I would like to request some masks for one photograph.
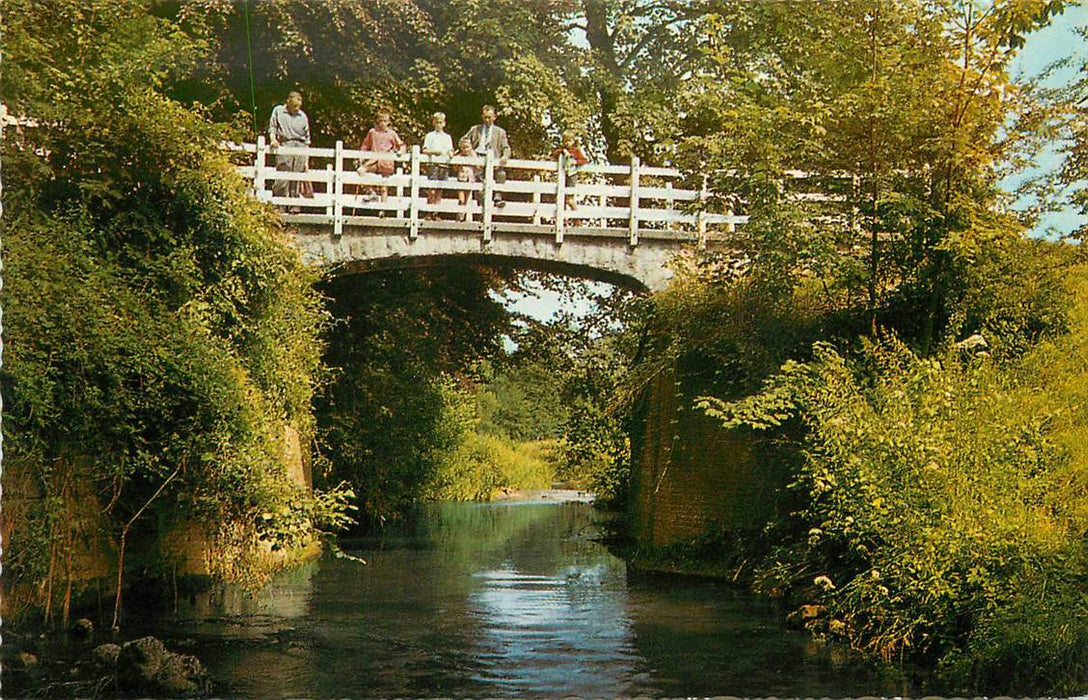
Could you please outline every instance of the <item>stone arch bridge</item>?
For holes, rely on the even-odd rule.
[[[269,148],[261,137],[257,143],[231,146],[246,162],[238,167],[257,198],[277,205],[307,263],[331,266],[342,274],[394,267],[424,267],[456,260],[513,266],[598,280],[633,289],[656,291],[666,287],[673,273],[666,263],[680,251],[711,243],[724,232],[746,222],[746,217],[702,212],[697,205],[705,196],[705,190],[683,189],[681,173],[677,169],[643,166],[636,157],[624,165],[588,165],[578,168],[574,179],[563,157],[558,160],[510,160],[501,166],[507,177],[495,177],[500,165],[489,158],[424,156],[416,146],[406,154],[383,154],[345,149],[341,141],[333,148]],[[277,153],[309,156],[310,169],[303,173],[277,171],[269,158]],[[356,171],[355,164],[365,159],[394,161],[396,173],[387,177]],[[278,180],[314,190],[312,196],[291,196],[272,185]],[[430,177],[435,166],[445,167],[450,176],[440,180]],[[457,178],[463,171],[474,176]]]

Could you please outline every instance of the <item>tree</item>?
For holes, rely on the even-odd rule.
[[[445,423],[456,418],[444,411],[448,377],[465,378],[480,358],[495,357],[501,353],[500,337],[507,330],[508,316],[490,293],[500,282],[496,273],[467,267],[425,273],[401,271],[336,278],[326,283],[330,314],[339,321],[331,328],[326,362],[336,369],[336,376],[317,399],[316,408],[321,441],[328,455],[328,472],[323,477],[329,485],[345,481],[352,485],[364,514],[373,521],[395,517],[417,500],[437,469],[439,456],[459,434]]]
[[[796,444],[797,475],[789,487],[798,505],[770,530],[777,547],[757,565],[757,588],[826,606],[826,615],[808,624],[886,660],[908,656],[936,666],[938,679],[949,691],[1043,693],[1081,687],[1088,644],[1088,599],[1083,592],[1085,512],[1068,490],[1073,483],[1084,486],[1084,455],[1068,443],[1067,394],[1080,395],[1084,372],[1055,357],[1084,342],[1076,333],[1050,347],[1041,344],[1026,365],[1008,373],[988,360],[948,348],[938,359],[922,359],[893,338],[864,344],[846,356],[827,344],[816,344],[810,363],[790,363],[759,393],[731,403],[707,398],[702,405],[726,425],[773,431],[781,438],[803,428],[804,438]]]
[[[1003,164],[1031,134],[1011,119],[1031,99],[1005,75],[1008,61],[1027,33],[1064,8],[1058,2],[898,3],[863,0],[812,6],[802,19],[782,4],[718,3],[706,21],[706,59],[686,93],[682,109],[693,137],[680,142],[688,169],[709,171],[717,206],[748,212],[751,222],[729,241],[750,260],[747,276],[723,276],[712,260],[691,275],[695,289],[683,311],[752,293],[762,304],[733,304],[724,321],[696,324],[704,316],[687,313],[661,345],[678,357],[685,348],[718,354],[713,370],[730,380],[697,405],[730,429],[767,431],[777,451],[795,464],[787,517],[769,525],[769,539],[780,544],[757,568],[756,585],[766,591],[826,606],[827,616],[807,624],[885,658],[905,654],[937,665],[950,688],[1031,689],[1082,684],[1086,628],[1068,624],[1063,610],[1083,610],[1082,512],[1050,505],[1068,501],[1067,485],[1082,478],[1058,416],[1066,410],[1034,398],[1057,395],[1037,368],[1081,334],[1066,335],[1071,295],[1063,277],[1075,256],[1060,247],[1025,239],[1025,223],[1003,212],[997,182]],[[776,369],[744,345],[792,314],[789,336],[766,345],[786,360]],[[754,314],[756,333],[734,330]],[[743,383],[766,378],[761,392]],[[664,300],[683,294],[680,284]]]
[[[1033,156],[1054,141],[1062,144],[1060,151],[1063,157],[1062,165],[1056,172],[1044,174],[1041,183],[1031,183],[1032,194],[1041,200],[1037,206],[1042,210],[1064,209],[1068,205],[1074,206],[1081,215],[1088,215],[1088,188],[1084,185],[1088,177],[1088,60],[1076,65],[1068,58],[1059,61],[1047,70],[1074,67],[1077,75],[1066,85],[1056,88],[1037,88],[1042,100],[1048,108],[1030,116],[1035,118],[1029,125],[1052,138],[1028,155]],[[1088,225],[1083,224],[1070,235],[1074,240],[1083,241],[1088,233]],[[1077,31],[1082,40],[1086,38],[1086,29],[1080,26]]]
[[[259,133],[264,131],[271,108],[283,100],[290,89],[302,90],[316,143],[329,146],[338,137],[356,146],[361,141],[379,108],[393,108],[401,131],[423,134],[428,126],[427,109],[442,96],[438,40],[429,16],[414,2],[343,0],[335,2],[233,2],[229,0],[204,0],[190,3],[160,2],[156,10],[206,40],[212,48],[193,80],[177,85],[175,95],[217,104],[221,119],[240,110],[252,113],[247,122]]]
[[[707,13],[711,4],[703,0],[693,2],[632,0],[583,0],[569,26],[583,30],[589,47],[587,62],[593,71],[593,84],[601,132],[609,161],[615,162],[634,154],[647,158],[670,155],[660,149],[677,135],[673,100],[678,91],[677,76],[687,76],[700,55],[699,19]]]
[[[196,64],[205,46],[170,21],[150,15],[144,2],[60,2],[9,4],[6,8],[4,93],[14,111],[38,121],[7,143],[8,207],[5,218],[5,443],[8,459],[5,480],[23,475],[40,497],[10,539],[11,573],[24,582],[42,581],[47,615],[57,581],[65,580],[65,616],[73,585],[73,557],[100,541],[141,541],[140,567],[153,562],[156,520],[167,525],[187,518],[204,527],[214,544],[213,569],[224,577],[251,580],[260,574],[251,558],[258,538],[280,547],[298,544],[344,513],[338,497],[313,496],[287,481],[283,439],[286,424],[311,433],[310,399],[320,376],[322,320],[311,274],[280,234],[269,211],[247,198],[242,181],[219,144],[228,131],[162,94]]]
[[[510,133],[515,151],[526,156],[550,152],[550,122],[562,127],[587,123],[590,113],[569,83],[581,81],[575,59],[577,52],[567,41],[556,15],[566,3],[392,1],[366,2],[359,0],[239,3],[222,0],[207,0],[195,3],[160,3],[159,10],[206,39],[214,46],[213,58],[193,80],[179,85],[176,94],[215,103],[222,118],[240,110],[257,113],[248,120],[259,133],[271,108],[291,89],[302,89],[317,143],[329,144],[338,139],[357,146],[380,108],[392,109],[397,130],[411,141],[419,141],[430,128],[430,114],[438,109],[448,113],[450,131],[459,136],[478,120],[482,104],[497,103],[501,118],[520,125]]]
[[[993,219],[999,198],[996,166],[1013,143],[1002,135],[1017,93],[1005,70],[1023,35],[1062,10],[1064,3],[1029,0],[989,3],[902,3],[874,1],[814,4],[803,14],[782,3],[721,3],[699,20],[705,37],[705,55],[683,97],[686,136],[680,143],[688,169],[707,173],[719,207],[746,211],[752,219],[733,243],[750,257],[754,273],[787,298],[799,274],[815,276],[847,301],[864,297],[872,330],[892,303],[906,304],[924,320],[917,332],[921,346],[929,348],[958,305],[955,273],[970,254],[986,246],[983,230],[1002,229],[1001,238],[1017,237],[1016,221],[980,228],[978,222]],[[798,197],[806,191],[839,196],[837,202]],[[791,186],[788,170],[805,171],[810,176]]]
[[[574,280],[537,275],[534,280],[539,286],[561,294],[565,308],[547,322],[528,317],[520,319],[512,336],[516,349],[499,366],[507,373],[514,376],[545,371],[548,377],[534,386],[538,392],[552,394],[547,400],[556,404],[559,467],[556,475],[567,481],[584,484],[596,492],[599,502],[623,503],[630,458],[627,432],[630,421],[630,403],[617,396],[639,351],[645,300],[619,288],[598,289]],[[579,316],[568,309],[588,305],[588,312]],[[537,425],[550,425],[549,419],[540,419]]]

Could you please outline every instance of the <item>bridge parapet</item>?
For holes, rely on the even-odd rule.
[[[422,155],[417,147],[404,154],[379,153],[347,149],[339,141],[334,148],[270,148],[261,137],[256,144],[233,145],[232,150],[253,155],[253,162],[239,167],[240,174],[252,183],[254,196],[288,210],[283,217],[288,223],[331,226],[334,236],[342,235],[345,225],[404,229],[413,240],[425,229],[473,229],[488,243],[497,232],[550,235],[561,245],[567,235],[625,239],[634,248],[645,238],[705,243],[720,230],[730,230],[748,217],[699,211],[696,204],[705,197],[705,191],[681,188],[683,174],[674,168],[646,167],[635,157],[626,165],[589,164],[578,168],[577,184],[568,183],[565,155],[558,160],[509,160],[501,167],[509,176],[501,183],[494,177],[499,164],[491,158]],[[277,171],[268,158],[276,154],[309,156],[311,169],[305,173]],[[275,180],[310,183],[314,193],[313,198],[274,196],[270,187]],[[363,160],[393,160],[396,170],[391,176],[357,172],[352,165]],[[478,168],[482,176],[475,182],[459,181],[455,174],[463,165]],[[427,176],[432,165],[446,165],[453,176],[439,181]],[[365,195],[365,189],[385,189],[387,194],[375,202]],[[437,190],[444,195],[438,204],[428,203],[427,192]],[[492,200],[497,193],[504,199],[501,206]],[[467,197],[466,205],[458,202],[458,194]]]

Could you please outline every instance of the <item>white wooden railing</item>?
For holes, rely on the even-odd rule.
[[[747,217],[703,212],[698,205],[707,192],[676,187],[682,176],[677,169],[645,166],[635,156],[628,165],[588,164],[579,168],[577,185],[569,186],[563,160],[509,160],[504,166],[507,181],[498,184],[493,176],[499,164],[491,157],[442,157],[421,154],[418,145],[405,154],[375,153],[345,148],[339,140],[334,148],[271,148],[261,136],[255,144],[234,144],[228,148],[254,157],[237,169],[251,184],[255,197],[281,208],[286,222],[331,225],[334,235],[341,236],[345,225],[406,228],[413,239],[426,229],[468,229],[481,231],[484,241],[490,241],[494,232],[549,233],[561,244],[565,235],[625,237],[633,247],[643,238],[690,240],[704,244],[717,231],[730,229],[747,221]],[[275,180],[311,183],[313,198],[273,196],[272,185]],[[387,178],[374,173],[358,174],[354,165],[362,160],[393,160],[396,172]],[[308,172],[276,171],[274,154],[309,156]],[[465,165],[483,168],[483,177],[477,182],[459,182],[456,172]],[[440,164],[449,166],[449,179],[437,181],[427,177],[430,165]],[[369,201],[364,195],[367,189],[387,192],[379,201]],[[443,196],[438,204],[428,203],[427,190],[440,190]],[[505,204],[497,207],[492,196],[500,192]],[[467,193],[467,203],[459,203],[459,193]]]

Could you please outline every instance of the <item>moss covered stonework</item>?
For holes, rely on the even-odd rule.
[[[709,536],[736,535],[759,530],[774,517],[784,478],[782,468],[761,457],[760,445],[743,432],[723,430],[717,422],[692,407],[694,396],[698,394],[696,375],[683,373],[675,367],[659,374],[648,385],[636,407],[632,443],[632,464],[628,518],[631,534],[641,559],[663,549],[704,540]]]
[[[95,596],[112,595],[116,585],[118,534],[105,517],[106,503],[93,482],[90,457],[83,457],[52,465],[51,480],[61,484],[52,504],[45,501],[40,467],[10,461],[3,468],[3,506],[0,530],[5,553],[16,551],[15,562],[7,557],[1,613],[9,619],[37,610],[47,618],[67,621],[69,608],[90,604]],[[216,552],[217,543],[198,522],[188,518],[144,514],[145,525],[128,539],[125,571],[159,572],[164,575],[206,577],[214,575],[213,558],[233,555],[233,551]],[[311,468],[301,435],[294,425],[284,424],[282,459],[288,481],[309,491],[313,490]],[[319,555],[321,545],[314,540],[298,548],[273,550],[267,542],[258,542],[243,555],[262,570],[272,571]]]

